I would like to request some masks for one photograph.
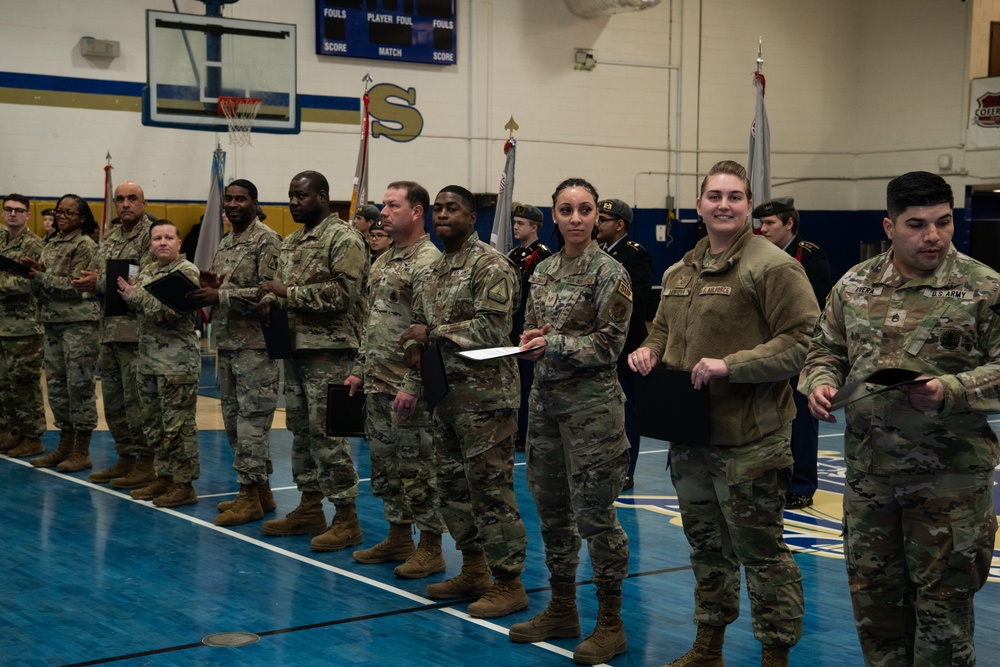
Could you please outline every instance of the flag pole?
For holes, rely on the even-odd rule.
[[[104,210],[103,210],[101,226],[98,233],[98,239],[102,240],[113,217],[111,213],[113,206],[113,193],[112,176],[113,166],[111,165],[112,157],[109,149],[106,154],[105,181]]]

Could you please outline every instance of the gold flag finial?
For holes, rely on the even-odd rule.
[[[503,129],[509,130],[509,136],[512,138],[515,131],[519,129],[519,125],[515,121],[512,115]]]

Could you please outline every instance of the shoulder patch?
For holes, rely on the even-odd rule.
[[[510,288],[505,278],[499,278],[492,287],[490,287],[487,293],[488,298],[500,304],[506,304],[510,299]]]
[[[617,290],[617,292],[626,298],[627,300],[632,301],[632,291],[627,282],[622,280],[619,283]]]

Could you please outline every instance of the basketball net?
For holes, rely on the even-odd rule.
[[[229,141],[231,145],[244,146],[251,146],[251,131],[254,121],[262,107],[262,100],[257,98],[231,97],[219,96],[218,101],[218,112],[226,118],[228,126]]]

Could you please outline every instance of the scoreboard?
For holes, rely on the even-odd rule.
[[[455,0],[316,0],[317,20],[317,54],[445,65],[456,64]]]

